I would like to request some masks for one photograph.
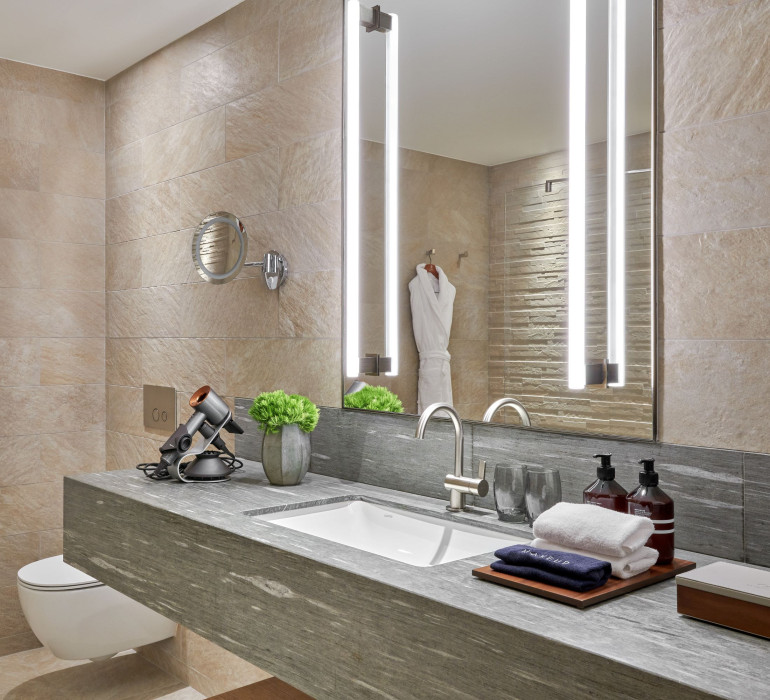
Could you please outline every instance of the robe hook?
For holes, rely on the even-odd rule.
[[[432,256],[436,254],[436,249],[434,248],[426,251],[425,255],[429,258],[429,263],[432,263]]]

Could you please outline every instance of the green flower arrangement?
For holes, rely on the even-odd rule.
[[[260,428],[267,434],[278,433],[282,425],[297,424],[301,431],[308,433],[312,432],[318,423],[319,413],[317,406],[306,397],[296,394],[288,395],[281,390],[270,392],[265,392],[256,397],[249,411],[250,416],[259,423]]]
[[[360,391],[344,396],[344,407],[351,408],[399,413],[403,412],[403,404],[399,398],[385,387],[381,386],[365,386]]]

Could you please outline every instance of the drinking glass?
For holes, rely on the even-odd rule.
[[[539,515],[561,501],[561,483],[558,469],[546,467],[528,467],[526,474],[527,479],[525,500],[527,516],[530,523],[534,523]]]
[[[527,467],[522,465],[496,464],[494,472],[494,500],[499,519],[504,522],[523,523],[527,522],[526,503],[525,499]]]

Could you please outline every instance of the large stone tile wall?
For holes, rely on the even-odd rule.
[[[7,456],[0,471],[0,656],[40,645],[25,623],[16,594],[16,571],[36,559],[61,553],[62,475],[103,470],[105,454],[104,429],[105,402],[104,189],[104,85],[99,81],[0,59],[0,261],[0,397],[5,417],[0,428]]]
[[[659,94],[660,174],[658,179],[660,202],[659,250],[660,254],[659,435],[663,441],[758,452],[770,452],[768,385],[770,381],[770,297],[765,293],[770,275],[767,252],[770,235],[770,183],[768,126],[770,55],[765,39],[770,31],[770,4],[761,0],[662,0],[659,16]],[[752,475],[761,481],[761,467],[752,463]],[[752,500],[763,491],[749,488]]]
[[[202,384],[210,384],[222,397],[249,396],[278,388],[307,395],[323,404],[340,405],[342,3],[337,0],[248,0],[109,80],[106,85],[107,401],[107,468],[120,469],[157,458],[157,447],[168,435],[147,431],[142,424],[142,384],[156,384],[176,387],[180,422],[189,417],[188,396]],[[229,210],[242,219],[249,237],[249,260],[258,260],[268,249],[277,249],[288,258],[291,277],[278,292],[268,291],[259,270],[247,270],[226,286],[205,284],[195,272],[189,252],[194,228],[208,212]],[[141,651],[146,657],[207,695],[263,679],[267,674],[181,628],[176,638]]]

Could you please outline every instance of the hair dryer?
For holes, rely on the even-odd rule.
[[[226,465],[217,453],[205,451],[212,444],[220,451],[234,457],[220,436],[220,431],[224,429],[231,433],[243,434],[243,430],[232,417],[232,413],[225,401],[208,386],[203,386],[195,392],[188,403],[195,411],[185,424],[181,424],[160,448],[161,458],[154,473],[156,478],[165,478],[165,474],[182,482],[197,481],[223,481],[228,479],[235,467]],[[182,465],[182,459],[192,456],[197,456],[193,462]],[[201,439],[193,447],[193,438],[200,431]]]

